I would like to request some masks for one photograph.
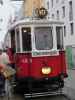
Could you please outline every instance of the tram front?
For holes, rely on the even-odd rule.
[[[23,22],[23,21],[17,24],[15,28],[15,34],[16,48],[15,59],[16,71],[17,69],[16,76],[18,89],[23,92],[29,92],[31,90],[32,92],[39,91],[44,91],[56,89],[64,86],[64,79],[67,75],[66,70],[65,53],[63,42],[63,23],[61,22],[53,21],[39,20],[35,20],[37,21],[27,22]]]

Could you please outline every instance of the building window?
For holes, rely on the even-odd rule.
[[[74,24],[72,23],[70,23],[70,30],[72,36],[74,32]]]
[[[69,4],[69,20],[72,21],[73,19],[73,12],[72,5],[72,1],[70,1]]]
[[[65,0],[62,0],[61,3],[64,4]]]
[[[54,14],[52,14],[52,19],[54,19]]]
[[[65,6],[63,6],[62,9],[62,16],[64,19],[65,15]]]
[[[49,0],[47,3],[47,7],[49,10]]]
[[[60,2],[58,1],[60,0],[56,0],[56,3]]]
[[[66,35],[66,26],[64,26],[64,38]]]
[[[4,19],[0,18],[0,22],[3,22],[3,20]]]
[[[51,5],[53,9],[53,0],[51,0]]]
[[[59,11],[57,9],[57,20],[59,20]]]

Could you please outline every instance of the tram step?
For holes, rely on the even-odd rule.
[[[32,98],[45,96],[49,96],[52,95],[50,96],[55,95],[57,95],[64,94],[60,91],[54,91],[56,92],[52,91],[54,92],[48,92],[36,93],[24,94],[24,97],[27,98],[31,98],[32,96]]]

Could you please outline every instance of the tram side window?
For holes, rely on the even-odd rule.
[[[57,49],[62,49],[63,47],[63,28],[61,27],[56,27],[56,31],[57,41]]]
[[[23,27],[22,30],[22,41],[23,51],[31,51],[31,29],[27,27],[28,28]]]
[[[20,38],[19,33],[19,29],[16,29],[16,33],[17,37],[16,36],[17,48],[17,52],[20,52]]]
[[[11,43],[12,53],[15,53],[16,49],[15,38],[15,30],[12,30],[11,33]]]

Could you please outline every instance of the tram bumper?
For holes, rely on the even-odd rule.
[[[31,98],[32,96],[32,98],[45,96],[49,96],[52,95],[50,96],[55,95],[60,95],[62,93],[62,89],[60,85],[60,81],[59,83],[60,79],[59,81],[58,77],[50,78],[46,78],[48,77],[37,80],[39,79],[36,80],[35,78],[33,81],[33,85],[31,91],[28,93],[24,92],[25,99],[26,98]]]
[[[25,99],[28,98],[29,98],[42,97],[46,97],[44,96],[48,97],[46,96],[52,96],[53,94],[53,96],[62,94],[63,95],[64,95],[63,91],[60,89],[56,91],[52,91],[44,92],[36,93],[24,94]]]
[[[58,89],[63,87],[64,85],[64,81],[62,80],[58,77],[51,77],[53,78],[49,77],[51,78],[47,77],[46,77],[38,79],[31,77],[26,77],[28,78],[23,78],[17,79],[16,83],[17,81],[17,86],[18,92],[20,89],[20,92],[25,93],[32,93],[43,92],[54,91],[58,90]]]

